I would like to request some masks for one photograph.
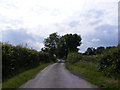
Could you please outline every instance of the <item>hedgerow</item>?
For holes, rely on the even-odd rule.
[[[69,53],[67,56],[67,62],[73,64],[71,63],[75,63],[81,60],[82,59],[82,55],[81,54],[76,52],[71,52],[73,53]]]
[[[120,49],[117,48],[119,47],[114,47],[108,50],[101,56],[99,64],[99,70],[103,72],[106,76],[111,76],[109,77],[113,76],[117,77],[120,73]]]
[[[3,81],[6,80],[6,79],[11,77],[26,70],[33,68],[41,64],[42,63],[50,62],[49,58],[49,54],[43,52],[37,51],[36,50],[21,46],[20,45],[16,46],[12,46],[11,44],[3,43],[2,44],[2,75]]]

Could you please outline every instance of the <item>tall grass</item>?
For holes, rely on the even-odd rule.
[[[66,64],[66,68],[70,70],[73,73],[81,77],[83,77],[88,81],[94,84],[99,86],[101,88],[111,88],[115,90],[120,90],[119,79],[119,77],[118,77],[120,73],[120,61],[119,57],[120,51],[118,51],[118,47],[115,47],[111,48],[105,51],[103,54],[99,55],[82,55],[82,58],[78,58],[76,62],[76,60],[77,57],[81,57],[81,55],[75,53],[71,55],[72,54],[68,54],[67,60],[69,61]],[[75,61],[75,62],[71,62],[71,60],[74,61]]]
[[[91,62],[83,61],[81,61],[74,64],[66,64],[66,68],[72,72],[73,73],[81,77],[94,84],[101,88],[112,88],[118,90],[116,89],[120,88],[118,84],[118,80],[113,79],[115,78],[111,78],[104,76],[105,75],[101,72],[97,70],[99,69],[96,68],[98,68],[98,64],[95,64]]]
[[[73,53],[70,53],[68,54],[66,62],[71,63],[75,63],[81,60],[82,59],[82,55],[79,53],[71,52]]]

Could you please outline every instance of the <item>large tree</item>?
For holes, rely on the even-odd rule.
[[[86,52],[83,54],[88,55],[95,55],[96,53],[96,49],[92,47],[88,47]]]
[[[63,58],[63,57],[66,58],[69,52],[78,52],[79,48],[78,50],[78,46],[82,45],[81,44],[81,40],[82,40],[80,35],[74,34],[67,34],[65,35],[61,37],[60,37],[58,45],[57,52],[58,55],[56,56]]]
[[[105,52],[105,47],[101,47],[103,46],[99,47],[96,49],[96,54],[103,54],[104,50]]]
[[[65,40],[63,36],[59,39],[57,50],[56,53],[57,51],[57,57],[59,58],[63,58],[67,56],[67,52],[68,52]]]
[[[81,40],[82,40],[80,35],[74,34],[67,34],[63,36],[59,36],[57,33],[53,33],[51,34],[50,34],[48,38],[47,37],[44,41],[45,48],[43,49],[42,50],[42,51],[46,51],[49,52],[50,55],[54,55],[58,57],[56,58],[60,58],[67,57],[67,54],[70,52],[78,52],[79,48],[78,50],[78,46],[82,45],[81,44]]]
[[[41,50],[45,51],[49,52],[50,55],[56,55],[56,49],[57,49],[60,36],[56,33],[53,33],[48,36],[50,37],[47,37],[44,41],[44,45],[45,45],[44,49]]]
[[[76,52],[80,49],[76,48],[81,45],[81,40],[82,40],[80,35],[74,34],[67,34],[63,36],[63,37],[65,41],[65,42],[68,52]]]

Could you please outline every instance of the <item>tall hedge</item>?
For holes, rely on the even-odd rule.
[[[81,54],[76,52],[71,52],[73,53],[69,53],[67,56],[67,62],[72,64],[77,62],[81,60],[82,59],[82,55]]]
[[[48,62],[50,61],[49,59],[49,55],[47,53],[39,52],[35,50],[21,46],[13,46],[10,44],[8,44],[2,43],[2,68],[3,80],[5,80],[5,79],[15,75],[26,70],[30,69],[39,65],[42,63]]]
[[[99,68],[100,71],[105,72],[103,73],[107,76],[113,76],[118,77],[116,76],[120,75],[120,49],[117,48],[119,47],[116,47],[112,48],[105,52],[100,59]]]

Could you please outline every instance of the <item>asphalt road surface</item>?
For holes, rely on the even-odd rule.
[[[76,76],[71,73],[65,68],[64,63],[57,63],[50,65],[44,69],[33,78],[19,88],[97,88],[97,86],[93,85],[81,78]]]

